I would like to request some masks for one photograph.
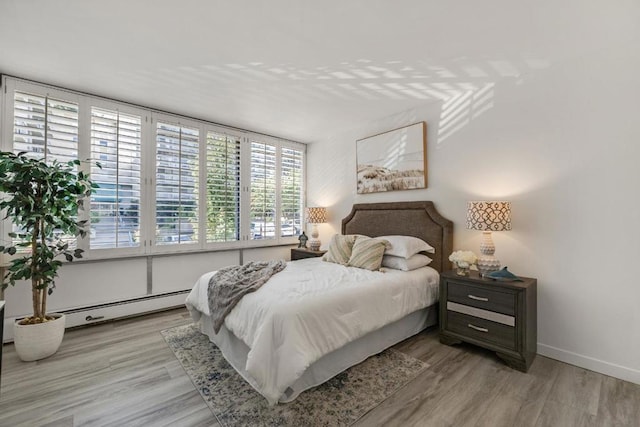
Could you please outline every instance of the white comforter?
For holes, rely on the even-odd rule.
[[[300,377],[307,368],[321,357],[366,334],[401,318],[417,310],[431,305],[437,301],[439,275],[433,268],[425,267],[409,272],[394,270],[376,272],[324,262],[318,257],[288,263],[286,269],[274,276],[256,292],[246,295],[225,319],[225,326],[250,348],[245,369],[254,379],[254,386],[272,404],[276,404],[284,391]],[[207,296],[208,281],[215,272],[210,272],[200,278],[185,301],[195,321],[199,320],[200,313],[209,315]]]

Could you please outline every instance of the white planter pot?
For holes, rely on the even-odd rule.
[[[45,323],[28,325],[21,325],[14,321],[14,342],[17,355],[23,361],[33,361],[42,359],[53,355],[58,349],[62,341],[65,329],[65,314],[49,314],[57,319]]]

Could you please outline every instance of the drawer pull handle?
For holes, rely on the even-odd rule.
[[[470,294],[468,294],[468,298],[479,301],[489,302],[489,298],[482,297],[478,297],[474,295]]]
[[[486,333],[490,331],[486,328],[479,327],[472,324],[468,324],[468,327],[477,331],[484,332]]]

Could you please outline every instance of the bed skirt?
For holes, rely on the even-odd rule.
[[[323,383],[346,369],[363,361],[369,357],[379,353],[391,346],[408,338],[429,327],[437,324],[438,314],[438,306],[435,304],[424,309],[416,311],[395,322],[385,326],[343,346],[321,358],[308,368],[304,373],[294,384],[287,388],[278,402],[289,402],[295,399],[300,393]],[[218,346],[226,359],[243,378],[257,390],[254,380],[245,370],[249,347],[232,333],[223,325],[217,336],[213,330],[213,324],[210,317],[202,314],[199,323],[200,331],[209,337],[209,340]]]

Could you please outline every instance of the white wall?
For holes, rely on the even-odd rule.
[[[455,222],[454,248],[479,251],[480,233],[465,229],[465,209],[467,200],[503,199],[512,201],[513,232],[493,233],[499,259],[516,274],[538,278],[538,353],[640,383],[640,283],[636,266],[640,261],[640,132],[638,96],[640,92],[640,26],[626,19],[623,10],[600,17],[598,7],[580,13],[568,27],[549,26],[544,38],[566,44],[566,50],[575,52],[562,58],[542,58],[534,63],[503,61],[502,66],[516,71],[498,76],[483,91],[477,88],[444,102],[427,103],[399,114],[368,123],[354,123],[354,129],[308,147],[308,204],[328,206],[332,222],[321,227],[321,239],[328,244],[331,234],[340,230],[340,219],[348,214],[353,203],[416,200],[433,200],[441,213]],[[357,196],[355,173],[355,139],[423,120],[427,121],[429,189]],[[472,81],[468,75],[450,78],[451,87]],[[492,68],[488,59],[485,69]]]

